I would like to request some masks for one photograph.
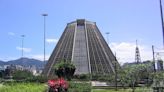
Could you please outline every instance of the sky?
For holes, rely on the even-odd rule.
[[[108,36],[109,40],[108,40],[110,48],[112,49],[113,53],[117,53],[116,54],[118,61],[122,64],[126,62],[134,62],[135,58],[135,54],[136,40],[138,40],[138,44],[142,61],[147,60],[152,60],[152,45],[155,45],[156,58],[162,58],[162,53],[156,53],[162,51],[163,53],[162,33],[161,21],[159,4],[159,0],[0,0],[0,60],[4,61],[13,60],[22,57],[21,53],[22,47],[22,39],[21,35],[25,35],[24,40],[24,48],[23,46],[24,57],[33,58],[43,60],[44,40],[43,42],[44,28],[43,23],[44,23],[42,14],[47,12],[48,16],[46,18],[46,59],[48,59],[56,45],[67,24],[68,23],[76,20],[77,19],[85,19],[91,21],[96,22],[97,26],[104,37],[107,40],[106,32],[111,32]],[[164,2],[161,3],[164,4]]]

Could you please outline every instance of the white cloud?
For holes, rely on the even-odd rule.
[[[0,57],[0,60],[7,62],[7,61],[14,60],[18,59],[18,57],[10,57],[6,56],[4,57]]]
[[[16,34],[12,32],[8,32],[8,35],[13,36]]]
[[[40,54],[36,55],[31,55],[30,57],[35,59],[43,61],[44,59],[44,55]],[[51,55],[45,55],[45,60],[48,60],[50,56]]]
[[[127,42],[124,42],[120,43],[112,43],[111,42],[110,47],[114,54],[116,51],[117,58],[120,64],[122,64],[128,62],[134,62],[135,58],[135,52],[136,44],[134,43]],[[151,46],[149,47],[145,45],[138,45],[140,52],[141,60],[143,61],[148,60],[152,60],[152,53]],[[28,56],[28,57],[36,59],[41,60],[43,61],[44,57],[44,55],[42,54],[35,54],[37,55],[32,55]],[[50,54],[46,54],[46,60],[48,60],[50,56]]]
[[[58,41],[58,39],[47,38],[46,41],[48,43],[55,43],[55,45]]]
[[[28,54],[24,57],[40,60],[43,61],[44,59],[44,55],[42,54],[30,54],[32,55]],[[5,61],[15,60],[19,58],[22,58],[20,57],[0,57],[0,60]],[[46,56],[45,54],[45,59],[48,60],[50,56],[48,53]]]
[[[116,51],[116,55],[119,62],[120,63],[122,64],[128,62],[134,62],[135,60],[135,52],[136,44],[134,43],[126,42],[123,42],[119,43],[112,43],[111,42],[110,47],[112,50],[114,54]],[[141,61],[150,60],[152,59],[152,54],[151,47],[149,47],[145,45],[138,45],[140,53],[141,59]]]
[[[31,48],[28,48],[16,47],[17,50],[22,50],[22,48],[24,52],[31,52]]]

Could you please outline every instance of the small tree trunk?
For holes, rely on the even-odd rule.
[[[132,92],[135,92],[135,81],[133,81],[132,86]]]

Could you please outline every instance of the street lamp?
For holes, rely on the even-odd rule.
[[[156,72],[155,61],[155,55],[154,57],[155,54],[154,49],[154,45],[152,45],[152,49],[153,57],[153,62],[154,72]]]
[[[21,54],[23,59],[23,56],[24,52],[23,54],[24,48],[24,39],[25,35],[21,35],[22,39],[22,53]]]
[[[164,23],[163,18],[163,13],[162,6],[162,2],[163,1],[159,0],[160,4],[160,8],[161,18],[162,29],[163,35],[162,34],[163,38],[163,47],[164,45],[164,25],[163,21]]]
[[[44,63],[45,61],[45,44],[46,32],[46,16],[48,16],[48,14],[44,14],[46,13],[42,14],[42,15],[44,18]]]

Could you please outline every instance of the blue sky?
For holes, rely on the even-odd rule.
[[[46,20],[46,40],[47,38],[46,47],[46,53],[47,59],[52,52],[66,25],[68,23],[77,19],[85,18],[90,21],[96,22],[101,32],[106,40],[106,32],[110,32],[109,39],[109,45],[114,52],[118,53],[117,56],[121,63],[124,62],[129,62],[134,61],[135,49],[135,41],[137,38],[141,52],[141,56],[142,60],[151,59],[152,57],[151,49],[151,45],[155,45],[156,48],[162,48],[162,33],[160,15],[159,4],[159,0],[0,0],[0,16],[1,14],[0,21],[0,59],[5,61],[20,58],[21,56],[21,35],[23,34],[25,35],[24,42],[24,56],[30,58],[43,59],[43,16],[40,15],[43,13],[48,13]]]

